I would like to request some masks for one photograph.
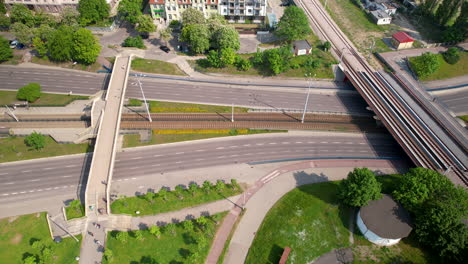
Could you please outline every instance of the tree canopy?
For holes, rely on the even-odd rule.
[[[85,64],[91,64],[95,62],[101,50],[101,47],[97,39],[89,29],[81,28],[74,32],[73,36],[72,57],[75,61]]]
[[[397,189],[393,193],[393,197],[397,200],[408,210],[415,213],[429,197],[433,196],[436,191],[453,186],[453,185],[447,177],[433,170],[422,168],[411,168],[403,177]]]
[[[5,61],[11,58],[12,58],[13,54],[12,50],[9,46],[9,43],[7,39],[6,39],[2,36],[0,36],[0,61]]]
[[[26,7],[26,5],[22,4],[15,4],[17,3],[13,4],[11,8],[10,13],[11,22],[14,23],[19,22],[24,24],[30,27],[34,26],[35,22],[35,18],[33,12]]]
[[[138,24],[137,25],[135,29],[140,32],[143,33],[148,33],[153,32],[156,30],[156,26],[153,22],[153,19],[148,15],[140,15],[137,19]]]
[[[29,45],[31,43],[32,39],[34,36],[34,29],[20,22],[17,22],[12,25],[11,24],[10,30],[15,36],[17,40],[21,43],[25,45]]]
[[[69,61],[72,59],[73,39],[73,34],[72,28],[66,26],[62,26],[52,34],[51,39],[47,42],[48,44],[49,55],[52,60],[57,61]]]
[[[209,44],[210,36],[207,25],[202,24],[191,24],[186,26],[182,29],[181,40],[187,42],[191,47],[194,52],[199,53],[203,53],[209,49],[210,43]]]
[[[78,12],[81,14],[79,19],[81,25],[85,26],[99,22],[103,21],[109,17],[110,6],[107,4],[106,0],[80,0],[78,6]]]
[[[429,52],[425,52],[427,53],[423,53],[421,56],[410,58],[409,61],[412,69],[416,74],[417,76],[422,78],[426,77],[435,72],[440,68],[440,62],[437,54],[433,54]]]
[[[70,26],[74,27],[78,26],[80,17],[80,13],[74,8],[70,7],[65,7],[62,9],[61,16],[61,21],[62,25]]]
[[[296,6],[290,6],[285,9],[283,16],[281,17],[274,34],[280,38],[284,38],[289,41],[295,40],[302,39],[312,32],[309,26],[309,23],[307,17],[302,9]]]
[[[184,26],[195,24],[204,24],[206,21],[204,16],[202,12],[197,9],[190,7],[188,8],[182,12],[182,17],[181,21]]]
[[[33,102],[40,98],[41,94],[41,89],[40,84],[36,83],[29,83],[23,87],[18,90],[16,97],[20,100],[25,100],[29,102]]]
[[[377,182],[376,178],[373,172],[367,168],[356,168],[348,174],[347,178],[340,182],[338,193],[338,196],[346,205],[358,207],[367,205],[369,201],[374,200],[380,199],[382,197],[381,190],[381,184]]]
[[[138,22],[138,18],[142,15],[142,10],[143,6],[142,5],[143,0],[122,0],[119,5],[118,7],[118,11],[119,13],[123,18],[125,20],[132,24],[136,24]]]
[[[220,26],[213,34],[212,38],[211,39],[212,44],[211,44],[213,48],[218,49],[223,49],[228,48],[232,49],[236,51],[240,49],[240,46],[239,35],[235,28],[231,26]]]

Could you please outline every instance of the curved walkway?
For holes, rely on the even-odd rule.
[[[351,159],[349,160],[321,160],[307,161],[284,166],[280,167],[266,175],[258,181],[245,192],[245,197],[242,196],[236,203],[242,205],[245,201],[246,213],[242,218],[231,240],[228,251],[225,258],[224,263],[229,264],[244,263],[246,256],[255,236],[255,232],[257,231],[270,208],[285,194],[296,187],[301,185],[326,181],[333,181],[340,180],[346,177],[348,172],[356,167],[367,167],[373,169],[377,175],[391,173],[401,170],[408,166],[402,161],[386,160],[361,160]],[[234,207],[226,217],[217,233],[206,262],[210,264],[216,263],[222,252],[225,243],[238,216],[242,209],[239,207]]]

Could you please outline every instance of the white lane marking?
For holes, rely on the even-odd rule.
[[[158,155],[153,155],[153,157],[159,157],[163,155],[156,154]]]
[[[139,190],[140,189],[144,188],[144,186],[138,186]]]
[[[259,146],[263,146],[265,144],[263,143],[258,143],[255,145]]]
[[[312,144],[317,143],[313,141],[308,141],[307,143]]]
[[[204,152],[206,150],[201,149],[199,150],[194,150],[197,152]]]
[[[229,148],[237,148],[239,146],[229,146]]]
[[[52,189],[59,189],[61,187],[55,187]]]
[[[48,188],[44,189],[46,190],[51,190],[53,188],[50,187]]]
[[[130,170],[132,170],[140,168],[141,167],[137,166],[135,167],[131,167]]]
[[[342,142],[331,142],[334,144],[340,144]]]
[[[9,173],[0,173],[0,175],[7,175]]]
[[[49,167],[47,168],[43,168],[43,170],[51,170],[55,168],[53,167]]]
[[[19,194],[16,192],[10,194],[14,195]]]
[[[278,143],[271,142],[273,143],[269,143],[270,145],[274,145]]]
[[[71,175],[70,175],[61,176],[64,178],[68,178],[73,176]]]
[[[181,161],[178,161],[174,163],[179,164],[183,162]]]
[[[242,146],[248,147],[252,145],[250,144],[246,144]]]
[[[123,180],[121,179],[116,180],[119,182]]]
[[[31,180],[28,181],[32,182],[36,182],[40,180],[41,179],[35,179]]]
[[[133,177],[130,179],[135,180],[138,178]]]
[[[31,170],[25,170],[20,172],[24,173],[27,173],[33,171]]]
[[[151,167],[155,167],[160,166],[160,164],[152,164]]]
[[[289,144],[291,142],[282,142],[282,144]]]
[[[135,158],[131,158],[131,160],[135,160],[142,159],[142,157],[133,157]]]
[[[77,165],[66,165],[68,166],[64,166],[68,168],[77,167]],[[116,159],[116,161],[117,161],[117,160]]]
[[[218,158],[225,158],[227,156],[218,156]]]
[[[35,190],[30,190],[29,193],[31,193],[35,192]]]
[[[175,153],[175,155],[178,155],[186,153],[184,152],[179,152]]]
[[[219,147],[215,149],[221,150],[219,149],[224,149],[224,147]]]
[[[319,143],[323,144],[327,144],[329,142],[326,141],[324,141]]]
[[[15,183],[13,182],[10,182],[6,183],[3,184],[7,185],[11,185]]]
[[[3,196],[8,196],[9,194],[8,193],[4,193],[4,194],[1,195]]]
[[[127,181],[130,179],[127,178],[122,180]]]
[[[359,144],[361,145],[365,145],[367,143],[360,142]]]
[[[236,157],[240,155],[237,154],[233,154],[235,155],[231,155],[230,157]]]
[[[198,158],[200,159],[195,159],[195,161],[203,161],[205,159],[202,158]]]
[[[298,144],[302,144],[304,142],[299,141],[294,143]]]

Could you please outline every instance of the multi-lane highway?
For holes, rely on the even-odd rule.
[[[191,102],[225,105],[232,105],[259,108],[302,109],[304,106],[306,89],[302,88],[281,87],[281,83],[270,87],[263,84],[259,87],[234,85],[227,81],[223,84],[207,82],[199,82],[165,79],[143,78],[142,83],[146,97],[153,100]],[[42,69],[19,67],[0,67],[0,77],[1,89],[15,90],[31,82],[36,82],[40,83],[44,91],[56,93],[67,93],[71,91],[75,94],[82,94],[87,95],[96,93],[105,87],[106,75],[57,69]],[[309,111],[358,112],[366,112],[364,102],[358,94],[349,90],[336,92],[312,89],[308,105]],[[141,98],[141,93],[135,78],[130,78],[126,97]]]
[[[401,157],[400,149],[389,136],[381,135],[362,135],[339,133],[332,134],[322,133],[285,134],[244,136],[206,140],[132,149],[117,154],[113,180],[117,181],[148,175],[159,177],[162,173],[189,169],[252,162],[296,158],[327,157],[386,157],[397,158]],[[66,193],[76,194],[78,185],[86,174],[86,159],[89,163],[90,156],[74,155],[75,156],[44,159],[24,162],[4,163],[0,164],[0,204],[27,199],[33,199]]]
[[[432,95],[434,96],[440,101],[449,109],[454,113],[457,115],[464,115],[468,114],[468,87],[464,87],[467,89],[455,92],[437,93]]]

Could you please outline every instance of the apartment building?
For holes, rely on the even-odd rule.
[[[5,5],[8,9],[14,4],[23,4],[27,6],[30,10],[41,11],[49,13],[60,13],[63,8],[68,6],[75,8],[78,6],[79,0],[5,0]],[[106,0],[110,5],[112,7],[119,1],[117,0]]]
[[[226,17],[230,22],[239,22],[243,23],[247,19],[251,20],[254,22],[262,22],[266,14],[266,0],[150,0],[149,3],[152,17],[156,19],[175,20],[179,20],[183,11],[188,8],[194,8],[200,10],[207,18],[211,16],[211,14],[220,14]]]

